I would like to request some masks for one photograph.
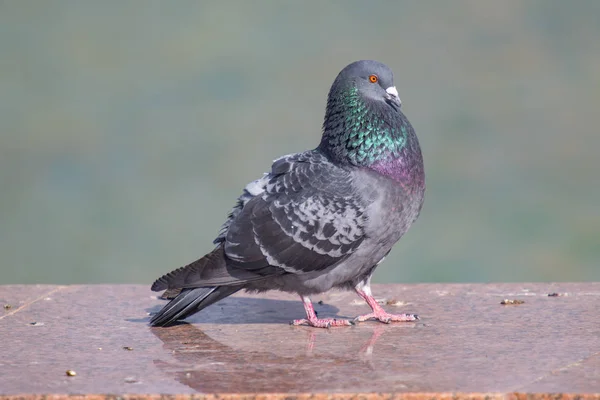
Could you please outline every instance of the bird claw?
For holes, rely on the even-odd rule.
[[[368,320],[374,319],[379,321],[383,323],[389,324],[393,322],[408,322],[415,321],[421,319],[415,314],[390,314],[386,312],[372,312],[372,313],[364,315],[359,316],[354,319],[354,322],[364,322]]]
[[[339,326],[350,326],[355,324],[354,321],[342,319],[336,319],[332,318],[324,319],[320,319],[314,318],[316,319],[299,319],[291,321],[290,324],[296,326],[305,325],[320,328],[327,328]]]

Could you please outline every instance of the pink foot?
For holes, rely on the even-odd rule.
[[[328,328],[338,326],[346,326],[355,325],[352,321],[341,319],[327,318],[329,319],[319,319],[316,314],[313,307],[310,299],[306,296],[301,296],[306,313],[307,317],[306,319],[302,319],[294,320],[289,324],[294,325],[306,325],[319,328]]]
[[[378,303],[372,295],[367,281],[367,284],[358,286],[355,289],[358,295],[365,300],[372,310],[372,312],[368,314],[359,316],[354,319],[355,322],[362,322],[373,319],[377,320],[384,323],[415,321],[420,319],[416,314],[391,314],[386,312]]]
[[[347,326],[354,325],[352,321],[341,319],[333,319],[335,318],[321,319],[315,318],[313,319],[299,319],[291,321],[291,325],[306,325],[319,328],[327,328],[339,326]]]
[[[388,324],[392,322],[406,322],[419,320],[418,315],[412,314],[391,314],[381,310],[364,315],[358,316],[353,320],[357,322],[362,322],[373,319]]]

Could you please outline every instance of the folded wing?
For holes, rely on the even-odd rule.
[[[354,252],[364,239],[364,227],[366,218],[360,196],[355,192],[350,171],[331,164],[322,154],[312,151],[281,158],[275,162],[265,182],[264,192],[248,201],[236,218],[230,225],[224,241],[225,255],[239,267],[254,270],[258,273],[266,265],[278,267],[288,273],[301,273],[324,269],[341,261]]]

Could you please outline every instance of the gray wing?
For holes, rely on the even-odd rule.
[[[214,239],[213,244],[218,245],[225,242],[229,228],[232,222],[235,221],[246,204],[253,198],[261,194],[265,191],[265,187],[269,179],[269,174],[264,173],[264,176],[248,184],[244,189],[237,201],[235,205],[229,213],[227,219],[223,224],[220,229],[217,237]]]
[[[216,240],[224,243],[225,254],[237,267],[252,270],[256,273],[273,273],[272,266],[290,273],[299,273],[325,269],[343,260],[355,251],[364,239],[364,228],[366,221],[362,199],[354,190],[351,173],[346,169],[333,165],[321,153],[310,151],[281,158],[274,162],[271,173],[262,178],[262,192],[248,199],[233,210],[225,231]]]

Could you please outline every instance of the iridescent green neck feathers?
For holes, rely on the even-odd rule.
[[[399,158],[414,134],[412,127],[406,118],[401,112],[382,101],[375,101],[361,96],[359,89],[354,86],[346,86],[337,90],[333,88],[329,95],[323,130],[323,136],[319,148],[340,162],[360,166],[369,166],[378,162],[383,162]]]

